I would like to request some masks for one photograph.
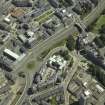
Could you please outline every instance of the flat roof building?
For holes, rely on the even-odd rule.
[[[55,69],[61,70],[65,68],[67,63],[66,59],[65,61],[64,58],[59,55],[58,56],[54,55],[53,56],[49,58],[48,62],[49,66]]]
[[[12,0],[12,4],[13,4],[17,7],[32,7],[32,2],[29,1],[31,0]]]
[[[5,55],[8,56],[14,60],[17,60],[19,57],[20,56],[8,49],[5,49],[4,52]]]

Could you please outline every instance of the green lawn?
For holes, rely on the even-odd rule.
[[[56,98],[57,97],[53,97],[52,96],[51,105],[57,105]]]
[[[65,39],[61,41],[57,43],[56,43],[51,47],[43,52],[42,52],[38,58],[38,60],[41,60],[46,57],[51,50],[57,47],[64,46],[66,43],[66,39]]]
[[[100,28],[101,28],[101,26],[105,24],[105,15],[102,15],[95,24],[94,29],[93,27],[93,32],[98,33]]]
[[[32,70],[34,67],[35,69],[35,61],[30,61],[27,65],[27,69]]]
[[[52,8],[50,9],[42,14],[42,15],[39,16],[34,20],[40,23],[41,24],[44,22],[53,15],[54,12],[53,12]]]

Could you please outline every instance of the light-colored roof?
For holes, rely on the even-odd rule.
[[[20,56],[8,49],[5,49],[4,52],[5,53],[16,59],[20,58],[18,57]]]
[[[67,62],[68,61],[63,60],[65,59],[59,55],[55,56],[57,55],[53,55],[52,57],[50,57],[49,61],[50,59],[50,65],[52,62],[56,62],[60,65],[59,69],[63,69],[64,66],[65,68],[65,66]]]
[[[101,86],[97,84],[96,87],[100,92],[104,92],[103,86],[102,88]]]

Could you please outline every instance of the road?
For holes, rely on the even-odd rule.
[[[99,99],[99,100],[96,105],[104,105],[105,101],[105,92],[104,90],[103,94]]]
[[[69,35],[75,33],[73,32],[78,32],[74,26],[73,27],[74,23],[74,20],[73,22],[69,27],[68,27],[63,30],[61,30],[52,36],[40,43],[34,47],[33,47],[31,51],[30,52],[32,53],[27,54],[27,56],[24,61],[24,58],[16,69],[23,67],[23,65],[24,65],[28,62],[26,62],[30,57],[32,54],[36,56],[34,57],[36,57],[42,53],[44,51],[52,46],[56,43],[59,42],[64,39],[68,37]],[[101,0],[101,1],[97,7],[83,20],[83,22],[85,25],[85,26],[89,25],[89,23],[93,22],[96,17],[97,19],[98,15],[99,14],[100,14],[105,7],[104,4],[105,6],[105,0]],[[76,18],[75,22],[76,20],[78,23],[78,19],[79,21],[81,20],[77,17],[78,18],[74,17]],[[102,9],[99,9],[99,6],[103,6],[101,7],[100,8]]]
[[[77,68],[79,64],[79,59],[75,57],[77,57],[76,51],[75,54],[72,55],[73,59],[74,57],[74,62],[73,66],[68,72],[68,74],[63,82],[64,83],[61,83],[64,88],[65,98],[65,105],[69,105],[69,94],[68,96],[69,93],[67,91],[67,87],[70,81],[77,70]],[[42,93],[42,91],[34,95],[32,95],[31,99],[30,97],[31,101],[34,97],[40,97],[38,96],[45,97],[42,95],[46,95],[50,94],[51,96],[50,92],[53,91],[57,90],[56,89],[56,87],[51,87],[53,88],[50,88],[46,90],[45,89]],[[61,47],[54,50],[55,52],[55,50],[66,49],[64,47]],[[52,51],[51,50],[51,52],[52,52]]]
[[[59,42],[64,39],[68,37],[70,34],[71,32],[71,34],[77,31],[75,27],[75,30],[72,24],[72,27],[65,28],[65,29],[59,32],[52,36],[48,39],[39,44],[32,49],[28,54],[24,60],[23,58],[23,62],[22,60],[20,64],[17,64],[20,66],[16,66],[18,67],[14,69],[17,71],[19,71],[19,68],[21,70],[25,70],[25,68],[27,64],[28,63],[30,58],[34,56],[34,58],[38,58],[36,57],[40,56],[41,53],[47,49],[51,47],[57,42]],[[22,97],[24,98],[18,101],[19,102],[15,104],[17,105],[21,105],[19,104],[22,103],[25,96],[27,94],[22,94],[21,98]],[[32,80],[27,80],[29,83],[31,81],[32,83]],[[30,87],[30,85],[29,87],[28,84],[26,89]],[[32,78],[32,74],[31,77],[29,78]]]
[[[75,33],[73,32],[78,32],[76,29],[76,27],[75,29],[72,23],[68,28],[66,28],[62,31],[58,32],[54,35],[42,42],[34,47],[31,51],[32,54],[26,55],[28,56],[24,59],[26,60],[20,61],[22,62],[18,65],[21,65],[16,68],[17,70],[20,69],[24,69],[24,68],[29,60],[31,57],[31,55],[34,55],[34,57],[38,57],[41,53],[51,47],[56,43],[61,41],[69,36],[69,35]],[[101,0],[98,6],[85,18],[84,19],[83,21],[86,26],[87,26],[95,20],[100,14],[105,7],[105,0]],[[17,104],[15,105],[19,105],[21,104]],[[18,103],[21,103],[21,99],[20,102]],[[24,64],[24,67],[23,66]]]
[[[11,4],[11,0],[8,0],[6,3],[5,0],[0,0],[0,14],[2,17],[3,13],[4,13],[9,9]]]
[[[25,78],[26,80],[25,79],[26,83],[25,81],[25,87],[22,93],[21,97],[20,97],[15,105],[21,105],[21,102],[22,104],[25,98],[26,92],[28,88],[31,84],[30,83],[30,78],[28,73],[27,73]]]
[[[31,96],[30,99],[30,100],[34,99],[38,99],[36,100],[39,101],[43,99],[49,98],[50,96],[54,96],[58,94],[62,94],[63,92],[63,85],[61,84],[56,86],[55,86],[46,90],[39,92],[38,93]]]
[[[95,21],[95,19],[97,19],[105,8],[105,0],[99,0],[99,3],[97,7],[93,9],[91,13],[83,19],[83,21],[86,27],[87,26],[91,24],[91,23]]]
[[[52,36],[47,39],[41,43],[40,43],[31,49],[30,51],[25,58],[26,59],[24,59],[17,65],[15,69],[17,70],[18,69],[23,68],[23,64],[25,67],[28,62],[28,60],[32,57],[30,56],[34,56],[35,59],[36,57],[40,56],[40,54],[46,50],[47,50],[57,43],[58,42],[62,41],[62,40],[67,38],[67,37],[75,32],[78,32],[76,28],[73,27],[73,24],[71,24],[71,26],[67,28],[65,28],[62,30],[61,30]]]
[[[78,69],[77,68],[79,64],[79,60],[77,56],[76,51],[72,56],[74,60],[74,63],[71,69],[69,70],[65,79],[63,82],[64,86],[65,100],[65,105],[69,105],[69,95],[67,94],[69,94],[67,90],[68,85],[74,75]]]
[[[0,102],[0,105],[7,105],[8,102],[9,104],[9,102],[12,98],[13,97],[13,93],[9,92],[11,93],[7,93],[9,94],[4,96],[6,97]]]

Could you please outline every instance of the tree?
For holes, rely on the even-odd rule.
[[[28,24],[23,24],[22,28],[23,26],[23,29],[28,30],[29,28]]]
[[[64,57],[65,60],[69,60],[70,57],[68,51],[66,50],[60,50],[59,53],[62,57]]]
[[[94,40],[95,44],[100,48],[104,47],[104,45],[102,41],[99,37],[96,37]]]
[[[73,51],[75,49],[76,43],[75,38],[74,40],[73,36],[71,36],[67,39],[66,46],[70,51]]]
[[[100,37],[100,38],[105,46],[105,34],[102,34]]]
[[[30,88],[32,87],[28,88],[27,93],[28,95],[32,95],[34,92],[32,88]]]
[[[104,77],[105,79],[105,73],[103,69],[102,69],[98,66],[93,64],[89,64],[89,67],[88,72],[93,76],[99,81],[101,82],[99,83],[102,83],[105,87]]]
[[[73,58],[72,58],[68,66],[71,67],[72,67],[74,62]]]
[[[105,34],[105,25],[102,25],[100,30],[98,31],[101,33]]]
[[[73,1],[71,0],[65,0],[70,6],[73,5]]]
[[[92,4],[93,2],[95,6],[97,5],[99,0],[91,0]]]
[[[89,67],[88,71],[89,71],[91,75],[95,77],[95,78],[99,80],[100,76],[99,73],[100,75],[100,68],[97,66],[93,64],[90,64]]]
[[[91,11],[92,10],[92,6],[91,3],[87,2],[83,4],[82,8],[84,13],[87,13]]]
[[[24,72],[19,72],[18,75],[23,78],[25,78],[25,76]]]

